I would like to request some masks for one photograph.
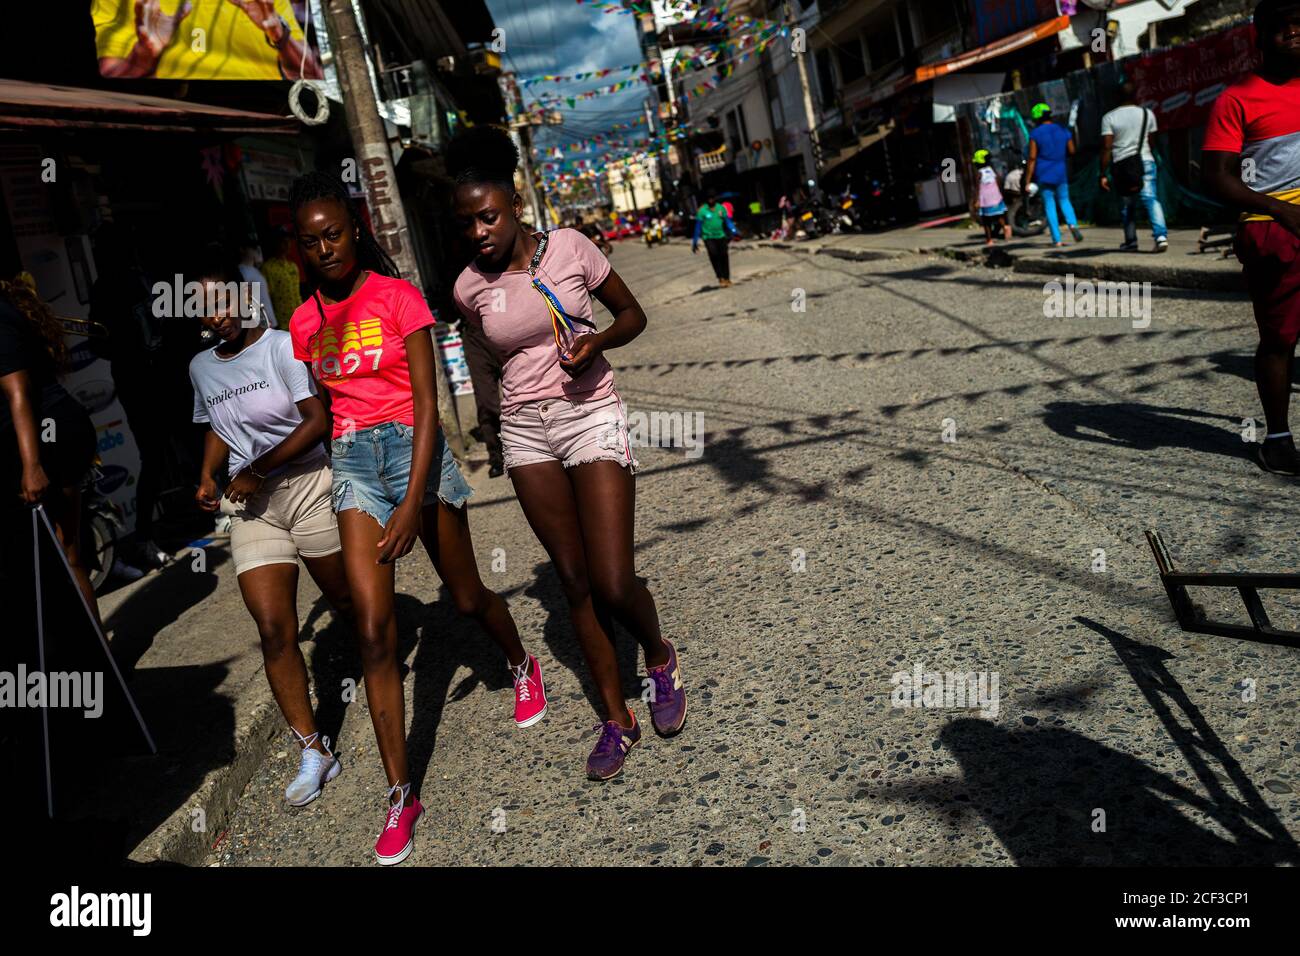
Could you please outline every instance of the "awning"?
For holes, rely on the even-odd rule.
[[[1063,15],[1007,36],[987,45],[946,60],[922,66],[910,73],[873,89],[850,104],[850,109],[855,111],[887,100],[910,86],[962,70],[979,63],[994,58],[1055,35],[1069,28],[1072,19],[1067,15]]]
[[[1071,19],[1069,15],[1063,15],[1032,27],[1007,36],[987,45],[946,60],[920,67],[916,70],[916,81],[921,82],[965,69],[975,64],[994,58],[1055,35],[1070,27]]]
[[[294,134],[300,132],[300,125],[292,118],[132,93],[33,83],[4,79],[0,81],[0,129],[31,129],[35,128],[191,132],[217,132],[231,134]]]

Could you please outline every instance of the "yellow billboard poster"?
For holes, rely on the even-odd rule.
[[[307,0],[91,0],[100,75],[105,77],[192,80],[321,79],[323,75],[318,51],[307,35]]]

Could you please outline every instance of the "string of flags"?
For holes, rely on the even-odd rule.
[[[640,63],[566,75],[541,75],[525,78],[518,81],[521,86],[529,86],[539,83],[548,82],[561,83],[603,78],[621,72],[634,72],[657,67],[660,61],[656,58]]]

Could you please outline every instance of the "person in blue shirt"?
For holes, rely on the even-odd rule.
[[[721,287],[730,287],[728,237],[737,237],[737,231],[725,206],[719,203],[715,192],[706,193],[705,201],[698,209],[692,243],[692,253],[698,252],[699,241],[703,239],[713,269]]]
[[[1054,245],[1063,247],[1058,219],[1058,208],[1076,242],[1082,242],[1084,237],[1077,225],[1077,219],[1069,197],[1067,157],[1075,153],[1075,142],[1069,130],[1053,121],[1051,107],[1045,103],[1039,103],[1032,108],[1031,115],[1037,125],[1031,134],[1027,174],[1029,181],[1037,183],[1042,193],[1049,228]]]

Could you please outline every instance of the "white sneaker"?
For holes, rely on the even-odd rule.
[[[320,794],[324,784],[334,779],[341,771],[341,764],[330,751],[330,741],[328,737],[321,738],[326,751],[325,754],[309,746],[318,734],[314,734],[307,738],[299,738],[303,745],[298,774],[285,790],[285,799],[291,805],[297,807],[305,806],[317,798]]]

